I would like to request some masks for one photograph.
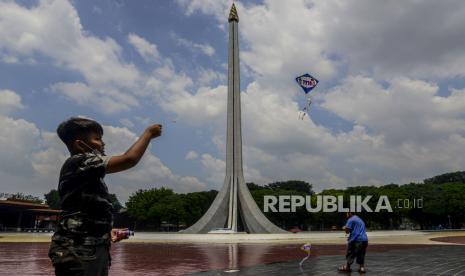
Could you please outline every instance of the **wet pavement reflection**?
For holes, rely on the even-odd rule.
[[[112,264],[109,275],[181,275],[198,272],[219,269],[234,269],[266,263],[290,260],[301,258],[303,253],[299,251],[299,245],[240,244],[170,244],[148,243],[121,243],[112,245],[111,253],[112,257]],[[47,255],[49,243],[0,243],[0,275],[53,275],[53,269]]]
[[[116,276],[129,275],[133,276],[146,275],[181,275],[216,270],[232,271],[240,268],[251,267],[262,264],[268,264],[302,259],[306,254],[299,249],[301,244],[208,244],[162,243],[123,243],[112,244],[112,264],[109,275]],[[53,275],[53,268],[47,256],[49,243],[0,243],[0,275]],[[312,249],[312,257],[328,255],[345,255],[345,245],[314,245]],[[370,245],[370,252],[376,251],[381,252],[393,249],[403,249],[403,245]]]
[[[299,245],[288,245],[276,246],[264,244],[120,244],[113,247],[112,255],[113,261],[112,270],[116,271],[129,271],[137,274],[134,275],[146,275],[149,273],[160,273],[156,275],[179,275],[189,273],[219,269],[234,269],[264,263],[295,259],[300,258],[302,254],[298,249]]]

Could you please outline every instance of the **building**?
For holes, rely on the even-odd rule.
[[[8,200],[0,200],[0,231],[53,231],[57,218],[57,217],[61,210],[50,209],[48,205],[44,204],[35,203],[28,201],[12,200],[6,199]]]

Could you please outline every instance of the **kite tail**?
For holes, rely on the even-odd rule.
[[[305,107],[299,113],[299,119],[302,120],[304,119],[305,115],[308,115],[310,108],[311,103],[312,105],[312,96],[310,94],[306,94],[307,97],[307,101]]]

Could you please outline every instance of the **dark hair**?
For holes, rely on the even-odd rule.
[[[84,118],[77,117],[73,117],[61,123],[56,130],[59,137],[67,146],[70,152],[73,152],[72,146],[72,142],[77,139],[85,139],[92,133],[96,133],[103,136],[103,129],[101,125],[97,122],[93,120]]]

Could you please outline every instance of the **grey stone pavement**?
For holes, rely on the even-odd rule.
[[[431,247],[421,248],[396,250],[380,253],[376,252],[370,253],[369,248],[366,257],[366,275],[465,275],[465,245],[436,245]],[[238,268],[237,271],[224,269],[197,273],[189,275],[199,276],[228,275],[294,275],[323,275],[327,276],[334,275],[361,275],[356,271],[358,265],[353,266],[354,272],[350,273],[342,273],[337,271],[337,267],[344,264],[344,256],[322,256],[320,257],[311,258],[304,263],[302,268],[299,267],[299,260],[293,261],[265,264],[244,268]]]

